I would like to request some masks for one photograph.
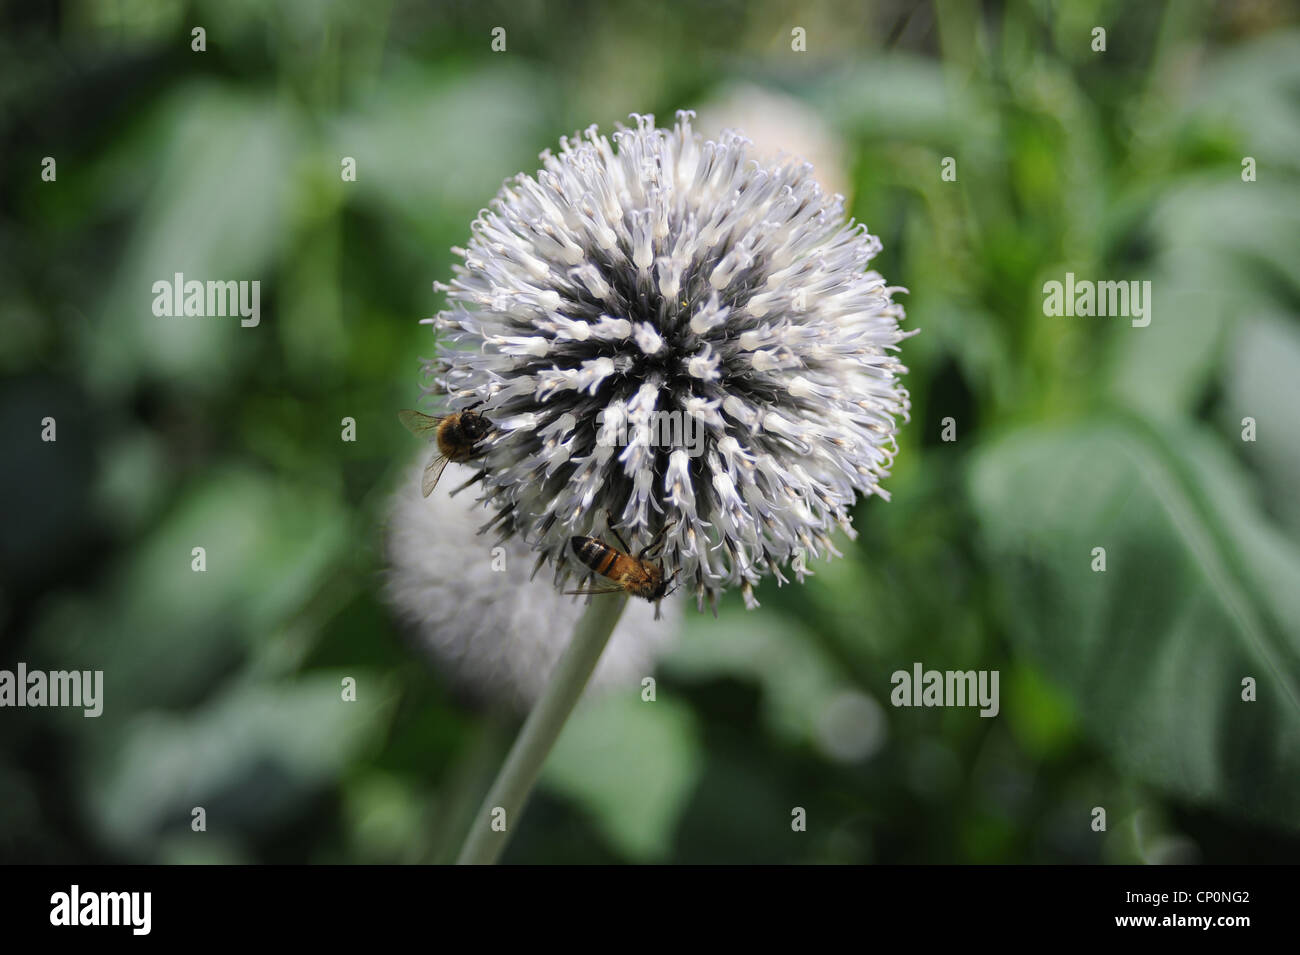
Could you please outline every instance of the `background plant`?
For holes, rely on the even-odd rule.
[[[656,703],[614,696],[581,710],[565,733],[504,861],[1284,861],[1300,846],[1298,666],[1300,286],[1300,33],[1285,3],[739,4],[333,4],[69,2],[10,9],[0,41],[0,317],[0,428],[5,448],[0,663],[106,669],[105,716],[26,710],[0,714],[0,856],[28,860],[420,861],[445,857],[511,730],[459,698],[409,650],[380,598],[380,522],[390,489],[415,452],[393,412],[411,404],[435,294],[477,209],[562,132],[705,103],[740,82],[792,96],[845,142],[853,212],[885,243],[873,266],[905,287],[913,415],[883,501],[858,509],[859,540],[803,587],[759,589],[763,610],[697,617],[660,673]],[[263,280],[263,323],[255,330],[217,319],[167,323],[149,314],[150,283],[172,273]],[[1002,715],[888,707],[889,674],[918,660],[939,668],[1002,670]],[[1040,287],[1068,270],[1084,277],[1152,280],[1153,324],[1045,318]],[[359,679],[359,703],[337,704],[342,674]],[[1259,703],[1236,702],[1242,675],[1260,680]],[[39,420],[57,417],[58,443],[39,443]],[[1091,547],[1107,546],[1108,572],[1089,571]],[[209,832],[189,831],[192,806],[208,809]],[[790,832],[791,807],[808,809],[809,832]],[[208,547],[209,571],[190,572],[194,544]],[[1095,805],[1108,807],[1108,833],[1087,827]],[[357,159],[358,181],[340,181],[340,157]],[[58,158],[57,183],[38,178],[45,155]],[[340,442],[342,417],[357,419],[358,441]],[[1257,159],[1258,182],[1241,182],[1242,157]],[[191,27],[207,29],[207,52],[190,50]],[[1258,442],[1239,440],[1245,415],[1258,421]],[[807,53],[791,51],[791,27],[807,30]],[[496,25],[507,28],[507,52],[489,49]],[[957,159],[957,182],[939,179],[945,156]],[[1096,25],[1107,27],[1107,52],[1089,46]],[[957,441],[940,441],[942,418],[956,420]]]

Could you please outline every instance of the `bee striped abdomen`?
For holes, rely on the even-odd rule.
[[[601,576],[610,577],[610,573],[619,556],[619,552],[597,539],[589,537],[575,537],[571,539],[571,544],[575,553],[583,564]]]

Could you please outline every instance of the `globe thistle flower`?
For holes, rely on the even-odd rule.
[[[633,114],[635,128],[620,128],[609,140],[594,127],[542,154],[542,170],[510,180],[476,221],[450,284],[435,283],[450,306],[430,321],[440,334],[441,355],[426,365],[430,386],[458,410],[479,400],[496,430],[483,444],[481,501],[496,515],[503,537],[521,536],[554,571],[556,584],[590,576],[569,548],[572,536],[605,537],[610,524],[638,548],[666,529],[662,564],[703,603],[738,585],[752,608],[753,586],[768,572],[784,583],[786,565],[802,580],[806,559],[838,554],[829,535],[838,526],[853,536],[849,510],[858,495],[880,494],[896,450],[896,427],[910,407],[896,355],[903,309],[891,299],[897,289],[866,267],[882,246],[864,227],[846,219],[841,195],[826,196],[806,163],[765,166],[749,157],[749,141],[735,131],[707,141],[691,128],[692,113],[681,112],[672,130],[656,128],[652,117]],[[664,434],[696,434],[699,441],[664,440]]]
[[[388,565],[384,594],[399,617],[408,625],[415,644],[447,675],[474,694],[523,712],[540,696],[583,608],[542,581],[529,581],[527,573],[534,557],[519,537],[502,543],[498,552],[478,532],[485,515],[467,494],[455,496],[443,485],[426,499],[421,492],[423,460],[406,473],[390,504],[386,544]],[[654,622],[652,606],[641,601],[625,610],[590,683],[597,692],[636,686],[653,671],[656,660],[672,645],[680,620],[680,605],[670,600],[666,621]],[[461,465],[451,464],[447,473],[451,481],[467,473]]]

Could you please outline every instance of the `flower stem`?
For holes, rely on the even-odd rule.
[[[571,640],[557,664],[547,687],[527,718],[475,819],[457,860],[457,864],[492,864],[499,858],[516,826],[544,762],[587,683],[625,606],[627,598],[621,594],[592,601],[578,622]],[[493,830],[494,812],[499,819],[498,809],[504,809],[504,831]]]

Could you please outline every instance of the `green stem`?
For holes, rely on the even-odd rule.
[[[500,704],[483,717],[476,737],[453,767],[446,783],[441,786],[437,815],[443,824],[437,828],[427,862],[436,865],[452,864],[478,808],[478,802],[504,757],[512,740],[510,733],[517,725],[517,716]]]
[[[517,824],[543,764],[594,670],[626,603],[626,596],[618,595],[592,601],[577,625],[570,643],[557,664],[546,689],[526,720],[470,830],[456,864],[492,864],[499,858]],[[501,831],[493,830],[494,812],[504,808],[505,829]]]

